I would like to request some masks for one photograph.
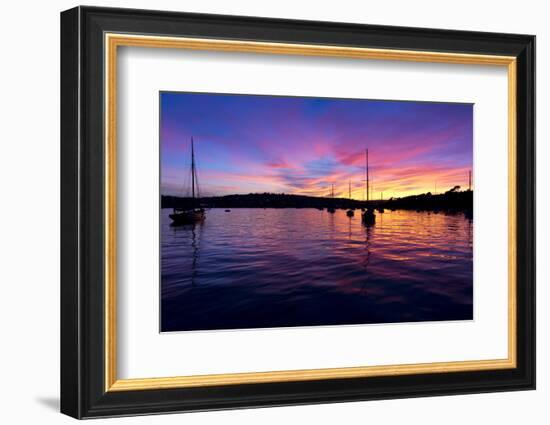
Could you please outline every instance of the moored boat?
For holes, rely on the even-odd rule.
[[[374,224],[375,222],[376,217],[373,209],[366,209],[362,214],[362,220],[364,224]]]
[[[203,221],[206,217],[205,209],[199,206],[199,201],[200,197],[198,183],[195,161],[194,150],[194,142],[192,137],[191,139],[191,179],[192,177],[191,186],[191,205],[187,208],[174,208],[173,213],[169,215],[170,219],[172,220],[174,225],[192,224]]]
[[[369,205],[370,200],[369,191],[370,193],[369,186],[369,176],[368,153],[368,149],[366,149],[365,154],[365,166],[366,188],[366,207],[361,216],[363,224],[368,225],[374,225],[376,217],[373,209]]]
[[[327,207],[327,212],[333,214],[335,213],[335,207],[331,206],[329,207]],[[330,196],[334,201],[334,184],[332,184],[331,187],[331,192]],[[331,203],[334,204],[334,202]]]
[[[205,219],[205,210],[202,208],[198,208],[190,210],[174,208],[173,213],[168,216],[173,220],[174,224],[190,224],[194,223],[199,222]]]

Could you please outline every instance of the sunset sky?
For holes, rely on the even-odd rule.
[[[270,192],[319,196],[328,196],[333,183],[336,197],[348,197],[348,182],[351,181],[353,199],[365,199],[365,149],[369,148],[369,170],[373,199],[380,199],[382,191],[384,199],[434,191],[436,183],[438,193],[457,185],[468,188],[468,172],[472,169],[473,105],[465,104],[317,98],[241,95],[201,94],[162,92],[161,97],[161,194],[187,195],[190,185],[190,140],[193,135],[201,194],[205,196]]]

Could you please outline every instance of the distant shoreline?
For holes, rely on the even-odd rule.
[[[473,191],[459,191],[455,188],[442,194],[433,195],[429,193],[385,200],[373,200],[368,202],[344,198],[337,198],[315,197],[299,195],[265,193],[261,194],[231,195],[201,198],[199,202],[202,207],[209,208],[273,208],[277,209],[286,208],[310,208],[323,209],[328,208],[347,209],[383,208],[393,210],[442,211],[456,211],[471,212],[473,208]],[[161,195],[161,208],[191,208],[197,204],[193,198]]]

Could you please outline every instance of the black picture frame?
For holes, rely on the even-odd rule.
[[[76,418],[82,418],[304,404],[535,389],[535,37],[530,35],[489,33],[275,19],[88,7],[77,7],[61,13],[61,412]],[[104,292],[104,191],[105,183],[104,144],[104,36],[106,32],[128,33],[339,46],[512,56],[517,59],[517,367],[511,369],[319,380],[113,392],[105,391]]]

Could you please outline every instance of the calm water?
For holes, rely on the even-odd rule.
[[[349,324],[472,319],[473,311],[472,243],[473,223],[460,214],[449,215],[424,212],[396,211],[377,215],[375,226],[366,228],[361,222],[359,210],[351,220],[342,209],[333,214],[313,209],[232,209],[230,213],[220,209],[209,210],[204,223],[190,226],[172,227],[168,215],[172,210],[162,210],[161,251],[162,331],[170,331]]]

